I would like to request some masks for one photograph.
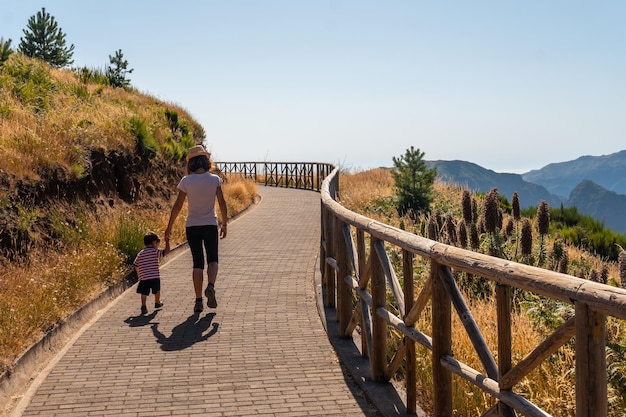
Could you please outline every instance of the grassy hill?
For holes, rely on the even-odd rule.
[[[70,70],[57,70],[40,61],[29,59],[20,54],[13,54],[0,68],[0,215],[0,256],[16,261],[29,254],[35,247],[61,244],[63,240],[50,224],[51,213],[60,216],[59,222],[73,222],[76,216],[72,207],[77,200],[101,208],[110,208],[120,202],[131,204],[140,201],[156,207],[168,201],[173,190],[168,184],[183,174],[181,160],[188,147],[201,142],[205,135],[201,126],[183,109],[129,89],[113,88],[103,84],[95,74],[77,74]],[[61,203],[67,204],[69,211],[56,212]]]
[[[0,372],[10,368],[13,360],[26,347],[108,286],[119,283],[130,270],[129,262],[143,246],[142,237],[150,229],[162,234],[166,226],[177,183],[186,172],[184,157],[188,147],[202,142],[205,137],[204,129],[184,109],[129,88],[112,88],[98,71],[54,69],[43,62],[14,53],[0,67]],[[252,203],[256,186],[251,182],[230,180],[223,186],[230,216]],[[179,217],[173,232],[173,246],[184,241],[184,215]]]

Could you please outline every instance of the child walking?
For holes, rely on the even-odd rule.
[[[166,240],[165,249],[159,249],[160,240],[157,234],[153,232],[147,232],[144,236],[144,242],[145,248],[138,253],[133,263],[137,273],[139,282],[137,288],[137,293],[141,294],[141,314],[147,314],[148,310],[146,305],[147,297],[151,291],[155,297],[155,308],[160,308],[164,305],[160,300],[160,277],[159,262],[164,256],[170,252],[170,247],[169,236]]]

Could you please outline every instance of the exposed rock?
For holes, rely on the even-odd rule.
[[[51,230],[51,223],[49,218],[50,208],[64,206],[74,207],[77,201],[86,202],[88,207],[100,207],[113,208],[119,200],[129,204],[141,204],[141,208],[156,207],[161,208],[167,205],[176,189],[175,185],[183,174],[183,165],[174,166],[162,161],[114,151],[106,153],[101,150],[92,150],[83,176],[78,179],[61,166],[50,167],[39,174],[39,181],[19,179],[13,175],[0,170],[0,256],[12,262],[25,260],[35,244],[55,244],[58,239]],[[69,224],[74,222],[75,213],[70,210],[64,213]]]

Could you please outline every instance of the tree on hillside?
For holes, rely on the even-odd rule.
[[[428,212],[432,198],[431,193],[436,173],[436,169],[428,169],[424,160],[424,153],[412,146],[401,157],[393,157],[393,161],[395,169],[392,173],[395,182],[397,202],[396,208],[400,216],[408,215],[416,219],[420,212]]]
[[[11,48],[12,39],[7,39],[9,40],[5,41],[4,38],[0,38],[0,65],[5,62],[13,51]]]
[[[123,59],[123,54],[121,49],[119,49],[114,56],[109,55],[110,66],[109,64],[106,69],[106,74],[110,85],[114,87],[120,87],[124,88],[130,86],[130,80],[126,78],[127,74],[132,73],[134,69],[128,69],[128,61]]]
[[[41,59],[48,63],[53,67],[60,68],[67,66],[73,63],[72,57],[74,48],[73,44],[68,47],[66,45],[65,35],[54,18],[44,8],[35,15],[30,17],[27,28],[23,30],[24,37],[20,38],[20,42],[18,50],[27,56]]]

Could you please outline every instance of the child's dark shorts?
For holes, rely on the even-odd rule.
[[[152,290],[153,295],[160,291],[160,279],[149,279],[147,280],[143,280],[139,281],[136,292],[143,295],[149,295],[151,290]]]

